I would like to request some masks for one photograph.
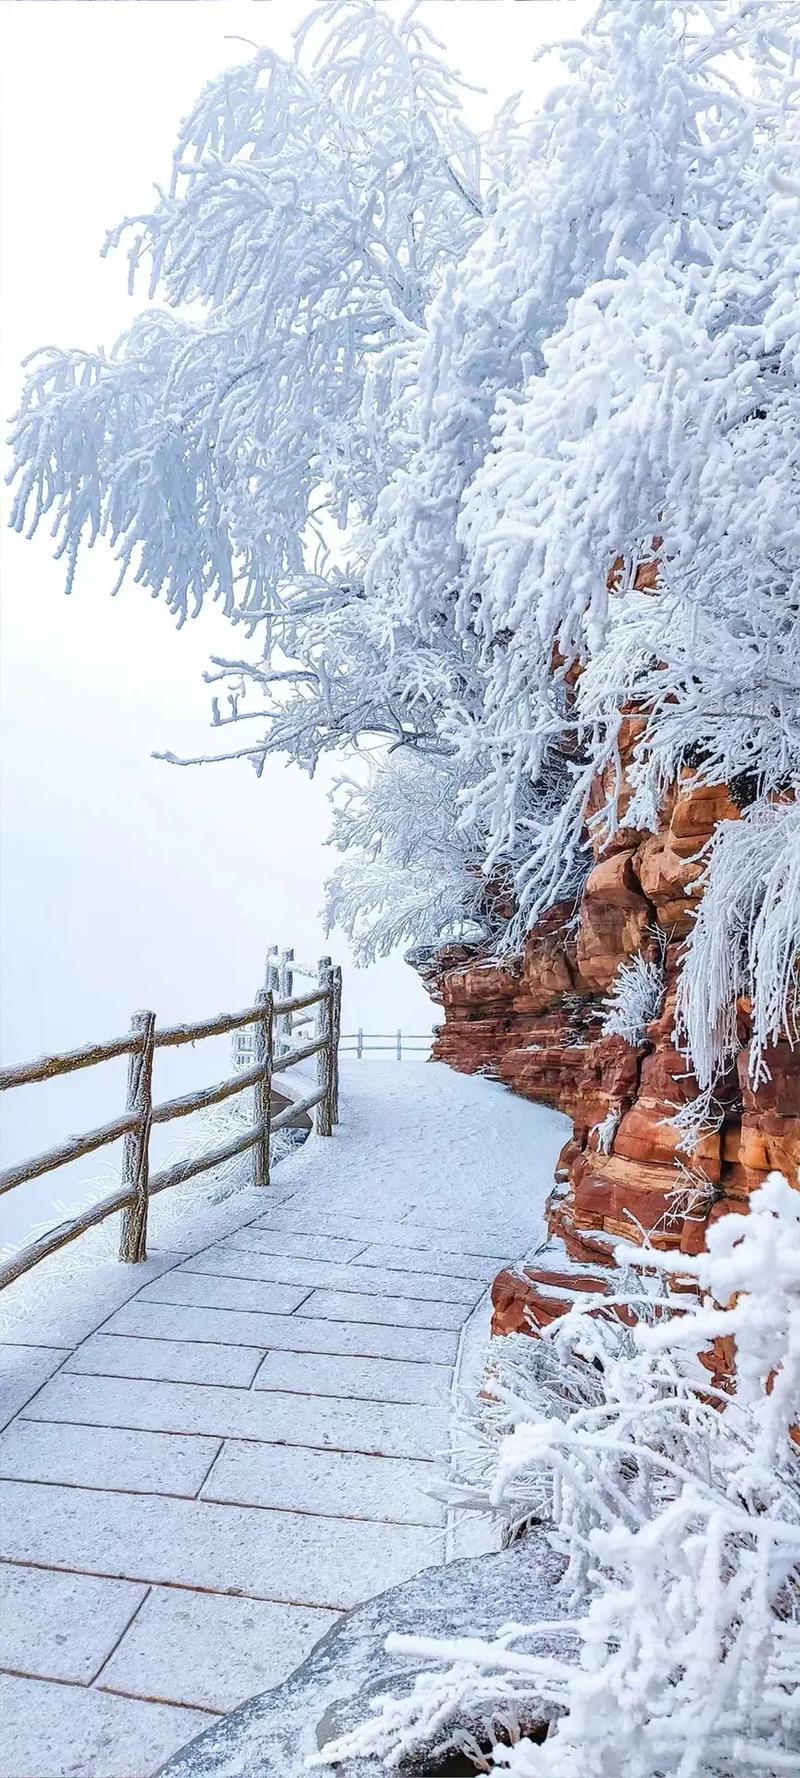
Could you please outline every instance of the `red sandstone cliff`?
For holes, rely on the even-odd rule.
[[[720,1089],[723,1123],[684,1154],[672,1115],[697,1095],[697,1084],[675,1046],[674,1013],[679,953],[697,905],[698,853],[720,820],[738,819],[739,811],[725,788],[702,786],[686,771],[667,802],[658,834],[643,834],[621,827],[610,842],[595,832],[595,858],[578,910],[563,904],[553,908],[530,935],[521,957],[500,961],[453,946],[440,952],[427,983],[445,1010],[433,1054],[458,1070],[489,1072],[521,1095],[564,1111],[573,1121],[573,1135],[564,1147],[549,1208],[549,1247],[525,1273],[502,1273],[494,1288],[495,1332],[518,1331],[546,1324],[567,1307],[575,1291],[606,1286],[612,1245],[620,1236],[690,1253],[701,1249],[709,1221],[746,1205],[749,1193],[773,1167],[796,1179],[800,1165],[800,1054],[782,1043],[767,1057],[771,1079],[754,1091],[747,1081],[747,1006],[742,1007],[739,1067]],[[603,1002],[623,961],[640,951],[656,956],[664,949],[666,985],[663,1009],[640,1048],[601,1033]],[[626,723],[626,748],[632,747],[639,725],[635,717]],[[606,802],[604,786],[597,785],[596,809]],[[600,1153],[600,1124],[607,1125]]]

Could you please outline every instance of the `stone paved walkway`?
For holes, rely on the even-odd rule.
[[[76,1309],[73,1280],[0,1346],[0,1655],[0,1772],[9,1778],[149,1778],[169,1754],[234,1705],[289,1673],[343,1610],[446,1557],[445,1511],[428,1492],[447,1449],[449,1399],[465,1339],[486,1324],[473,1316],[498,1268],[535,1242],[565,1121],[482,1080],[465,1080],[436,1065],[363,1063],[345,1074],[342,1123],[332,1141],[313,1139],[278,1167],[268,1194],[245,1189],[222,1206],[192,1250],[162,1249],[145,1269],[113,1267],[95,1298]]]

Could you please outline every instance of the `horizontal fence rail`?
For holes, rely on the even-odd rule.
[[[291,950],[278,955],[275,946],[268,952],[266,984],[251,1007],[191,1024],[157,1028],[153,1011],[134,1013],[128,1035],[0,1070],[0,1091],[43,1081],[124,1056],[128,1057],[127,1107],[122,1115],[92,1131],[68,1138],[60,1145],[0,1172],[0,1195],[124,1137],[121,1186],[116,1191],[26,1246],[0,1267],[0,1290],[110,1215],[123,1212],[119,1258],[135,1264],[146,1259],[149,1198],[252,1149],[254,1186],[264,1187],[270,1184],[270,1138],[312,1110],[316,1134],[330,1137],[338,1118],[338,1054],[341,1019],[342,974],[329,957],[322,958],[315,972],[316,986],[307,992],[293,995],[293,976],[313,973],[295,964]],[[252,1126],[217,1147],[151,1174],[149,1152],[151,1129],[214,1106],[252,1087],[256,1118]],[[155,1051],[230,1033],[234,1035],[235,1074],[217,1084],[159,1104],[153,1104],[153,1070]],[[315,1089],[271,1116],[272,1076],[316,1057]],[[293,1033],[312,1022],[315,1028],[313,1041],[293,1045]]]
[[[31,1062],[0,1069],[0,1090],[35,1083],[129,1054],[142,1047],[142,1039],[133,1034],[59,1055],[43,1056]]]

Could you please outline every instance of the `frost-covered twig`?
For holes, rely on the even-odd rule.
[[[602,1030],[603,1036],[619,1036],[635,1048],[647,1042],[647,1026],[660,1016],[664,993],[664,975],[663,964],[637,953],[631,960],[620,965],[610,994],[606,999]]]

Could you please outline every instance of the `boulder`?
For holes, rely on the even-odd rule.
[[[560,1271],[526,1266],[520,1270],[506,1269],[499,1274],[492,1288],[492,1330],[495,1335],[518,1333],[529,1334],[541,1331],[568,1311],[577,1294],[607,1294],[609,1278],[601,1272]]]
[[[672,834],[668,831],[647,837],[636,853],[636,868],[643,889],[654,911],[658,925],[672,936],[683,936],[691,930],[696,904],[694,889],[702,872],[702,859],[685,856],[672,845]]]
[[[621,963],[641,949],[653,919],[653,909],[644,894],[634,870],[635,850],[617,852],[599,862],[590,873],[582,899],[576,950],[580,979],[584,991],[606,994],[612,987]]]
[[[570,1616],[570,1594],[560,1590],[565,1560],[551,1548],[547,1535],[537,1530],[502,1552],[439,1566],[359,1606],[336,1624],[288,1679],[217,1721],[162,1766],[160,1778],[307,1778],[307,1757],[375,1712],[377,1697],[388,1692],[407,1695],[418,1672],[431,1663],[385,1652],[387,1633],[439,1637],[482,1636],[491,1639],[505,1623],[544,1620],[553,1623]],[[337,1778],[378,1778],[386,1769],[380,1760],[360,1758],[336,1764]],[[540,1739],[554,1708],[532,1694],[525,1710],[530,1734]],[[553,1630],[542,1649],[575,1659],[575,1641],[568,1631]],[[423,1748],[417,1760],[402,1769],[424,1778],[440,1769]],[[481,1724],[459,1719],[449,1726],[449,1738],[456,1749],[460,1730],[481,1736]],[[447,1745],[448,1737],[443,1728],[437,1732],[437,1743]]]

